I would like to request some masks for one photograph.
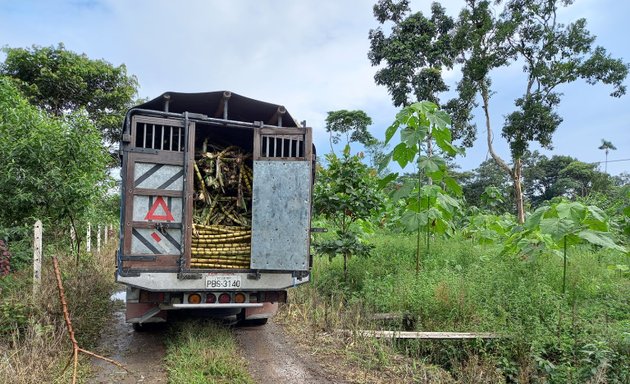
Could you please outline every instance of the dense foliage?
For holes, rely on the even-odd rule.
[[[369,245],[363,242],[360,235],[362,231],[358,223],[371,218],[379,211],[382,205],[382,197],[376,187],[376,174],[365,165],[359,155],[350,155],[350,146],[346,146],[343,155],[339,157],[332,153],[326,156],[327,167],[318,169],[317,180],[314,192],[314,212],[329,221],[335,229],[335,236],[331,239],[316,243],[317,252],[327,255],[331,258],[337,255],[342,255],[346,267],[349,258],[355,255],[367,255],[370,249]]]
[[[2,48],[6,56],[4,63],[0,63],[0,74],[14,79],[21,92],[35,105],[56,116],[60,116],[84,109],[89,119],[102,133],[102,137],[110,142],[117,142],[124,115],[133,102],[137,91],[138,83],[136,78],[127,74],[125,65],[115,66],[104,60],[92,60],[84,54],[78,54],[66,49],[62,43],[57,46],[24,48]]]
[[[16,226],[39,219],[50,222],[56,222],[66,220],[75,220],[86,214],[91,204],[103,195],[108,185],[106,169],[109,159],[101,144],[100,135],[83,113],[76,113],[60,118],[52,117],[29,104],[7,78],[0,78],[0,136],[11,139],[0,141],[0,170],[0,199],[5,203],[0,213],[0,225],[5,227]]]
[[[441,72],[454,67],[454,63],[460,63],[461,77],[456,86],[457,97],[441,106],[453,115],[456,137],[464,137],[464,143],[471,144],[475,134],[475,127],[469,123],[479,96],[485,119],[488,150],[492,158],[510,178],[514,188],[514,201],[519,224],[525,221],[525,209],[521,184],[522,180],[523,157],[533,141],[544,148],[552,148],[552,136],[562,121],[557,112],[561,99],[560,86],[581,79],[590,84],[602,83],[612,86],[611,96],[618,97],[625,94],[627,88],[622,84],[628,73],[628,64],[611,56],[602,46],[595,46],[595,40],[586,27],[586,19],[581,19],[565,24],[558,21],[557,14],[561,8],[570,5],[573,1],[553,0],[509,0],[503,1],[467,0],[456,21],[447,15],[444,8],[435,2],[431,9],[431,17],[426,17],[420,12],[412,13],[408,0],[380,0],[374,7],[375,19],[384,26],[370,31],[371,48],[368,55],[374,65],[384,65],[375,75],[376,84],[387,85],[395,105],[406,105],[410,95],[438,102],[440,94],[450,89]],[[523,69],[524,87],[522,95],[514,99],[514,111],[506,115],[501,132],[511,150],[511,161],[503,160],[493,149],[493,128],[490,117],[491,97],[497,91],[492,82],[494,70],[510,66],[518,66]]]

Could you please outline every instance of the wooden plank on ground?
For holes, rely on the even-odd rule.
[[[408,339],[432,339],[436,340],[479,339],[491,339],[500,338],[501,336],[495,333],[462,332],[423,332],[401,331],[371,330],[359,330],[355,331],[345,330],[340,331],[346,334],[353,334],[366,337],[383,338]]]

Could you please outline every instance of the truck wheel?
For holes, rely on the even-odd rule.
[[[134,323],[132,323],[132,326],[135,332],[145,332],[149,330],[149,328],[148,324]]]

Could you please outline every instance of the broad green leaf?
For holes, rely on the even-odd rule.
[[[441,171],[442,169],[440,166],[444,164],[443,160],[441,161],[436,158],[422,156],[419,161],[419,168],[423,170],[424,172],[428,173],[432,173]]]
[[[420,191],[420,195],[425,198],[430,197],[434,199],[441,193],[441,189],[439,186],[435,185],[425,185],[423,186],[422,186]]]
[[[447,189],[448,190],[452,192],[457,196],[461,196],[463,194],[463,190],[461,186],[459,185],[455,179],[449,176],[443,177],[443,181]]]
[[[589,230],[584,230],[577,233],[579,237],[589,242],[589,243],[601,246],[605,248],[617,250],[621,252],[627,252],[624,247],[616,244],[612,238],[610,233],[604,232],[600,232]]]
[[[414,129],[413,127],[407,126],[401,130],[401,141],[407,144],[408,147],[412,147],[417,146],[418,143],[424,141],[428,133],[427,127],[419,127]]]
[[[535,229],[535,228],[539,227],[541,219],[544,217],[545,213],[549,210],[549,206],[544,206],[535,210],[534,213],[527,217],[524,227],[529,230]]]
[[[558,217],[572,220],[576,222],[581,222],[584,218],[586,214],[586,206],[581,203],[577,202],[561,202],[556,207]]]
[[[386,129],[385,136],[385,144],[388,144],[398,129],[400,125],[399,121],[397,120],[390,126]]]
[[[451,125],[451,120],[449,115],[445,111],[437,110],[433,112],[427,113],[427,118],[434,127],[434,128],[443,128],[447,127]]]
[[[422,115],[427,115],[431,113],[437,109],[437,105],[434,103],[429,101],[423,100],[425,101],[420,101],[412,104],[407,107],[409,110],[418,112]]]
[[[453,212],[461,207],[459,201],[446,194],[442,193],[440,193],[437,197],[437,201],[438,205],[447,211],[453,213]]]
[[[379,188],[382,189],[398,178],[398,173],[391,173],[382,178],[378,181]]]
[[[417,183],[415,180],[407,179],[406,179],[400,187],[395,190],[392,194],[392,200],[395,202],[402,198],[409,196],[412,191],[415,187]]]
[[[573,221],[569,219],[559,218],[544,218],[540,220],[540,224],[539,226],[542,233],[551,235],[554,241],[560,241],[565,236],[575,232],[578,228],[578,225]]]
[[[394,149],[392,153],[392,160],[397,161],[401,168],[405,168],[410,162],[412,162],[418,150],[413,148],[408,148],[405,143],[399,143]]]
[[[401,223],[405,228],[409,232],[413,231],[417,229],[419,225],[423,225],[420,221],[420,215],[414,212],[408,211],[402,215],[401,219]],[[426,218],[424,222],[426,223]]]

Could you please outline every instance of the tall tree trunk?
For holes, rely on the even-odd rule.
[[[493,146],[493,134],[491,126],[489,110],[489,93],[487,85],[482,79],[479,84],[481,92],[486,125],[488,151],[495,162],[509,175],[512,180],[515,193],[515,200],[517,211],[517,217],[519,224],[523,224],[525,218],[523,196],[521,185],[521,175],[522,163],[520,159],[515,159],[514,167],[512,168],[502,159],[495,153]]]
[[[513,178],[513,182],[515,194],[515,202],[517,213],[517,219],[519,224],[523,224],[525,221],[525,217],[524,202],[522,188],[521,180],[522,166],[522,159],[515,159],[514,163]]]

